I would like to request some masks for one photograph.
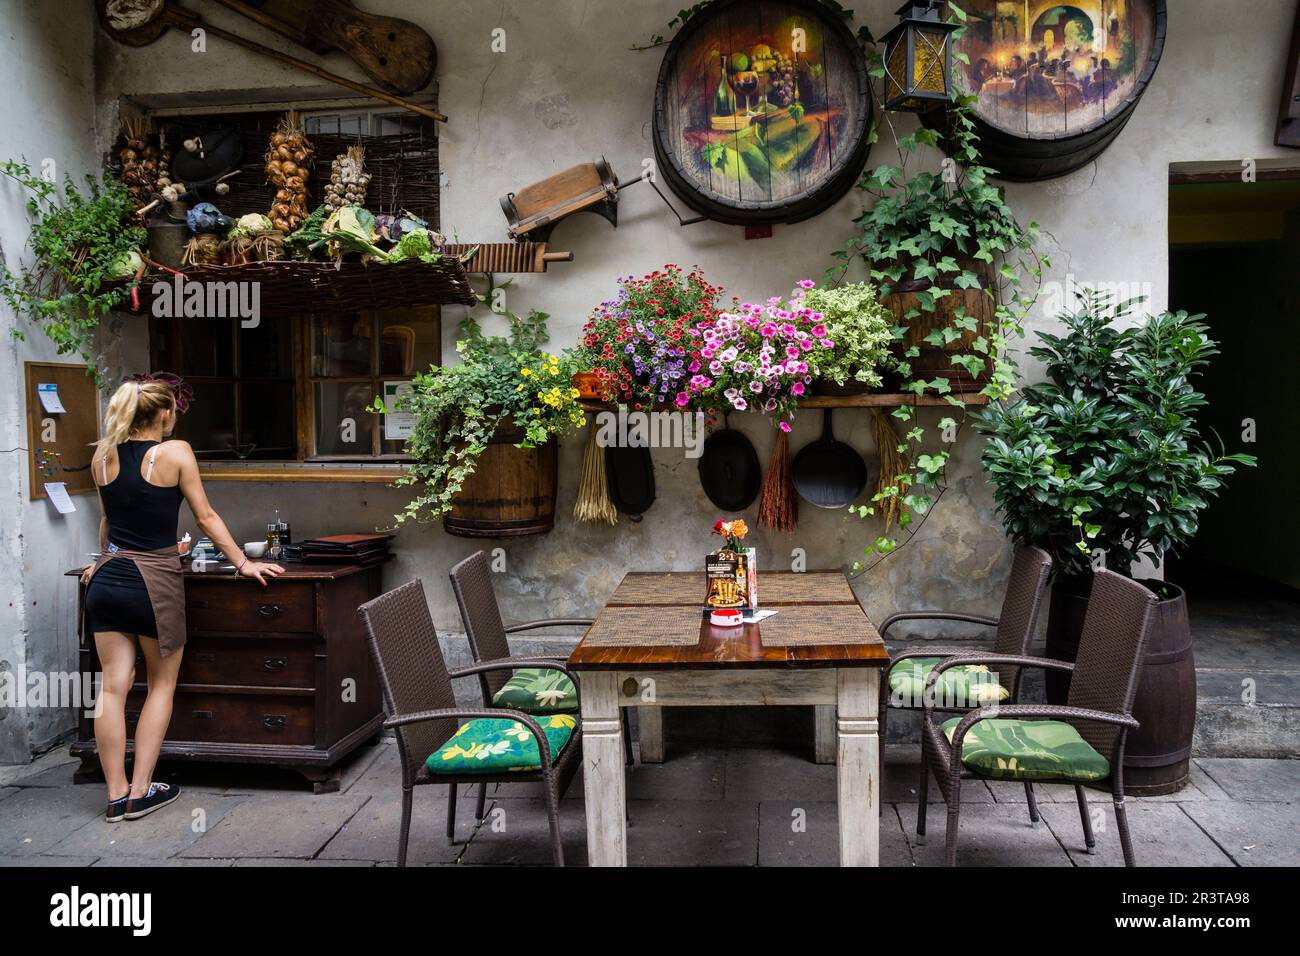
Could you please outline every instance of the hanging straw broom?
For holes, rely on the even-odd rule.
[[[596,425],[594,419],[589,427],[584,453],[582,478],[574,510],[574,517],[578,522],[617,524],[618,512],[608,494],[604,451],[596,442]]]
[[[909,485],[910,461],[899,449],[899,438],[888,418],[880,409],[872,407],[871,411],[880,468],[876,490],[876,494],[884,494],[890,487],[897,487],[897,494],[882,498],[879,504],[885,523],[886,535],[901,511],[901,498],[906,492]]]
[[[758,512],[758,523],[764,527],[779,531],[792,532],[797,522],[797,500],[792,481],[788,437],[784,431],[778,431],[776,441],[763,483]]]

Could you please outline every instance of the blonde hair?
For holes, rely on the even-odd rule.
[[[97,443],[97,450],[102,453],[128,440],[133,431],[153,423],[163,412],[176,410],[176,396],[171,386],[162,382],[132,382],[123,383],[110,398],[104,418],[103,435]]]

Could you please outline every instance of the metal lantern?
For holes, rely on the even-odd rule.
[[[950,98],[951,58],[951,34],[958,28],[957,24],[943,22],[941,15],[941,4],[935,0],[920,0],[906,4],[897,11],[901,22],[883,37],[885,77],[884,105],[886,109],[919,112],[939,102],[947,102]]]

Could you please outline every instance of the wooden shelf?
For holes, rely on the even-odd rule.
[[[799,399],[797,407],[803,409],[847,408],[895,408],[905,405],[916,405],[922,407],[953,407],[941,396],[927,394],[919,397],[906,393],[867,393],[847,396],[806,396]],[[964,400],[968,406],[982,406],[988,403],[988,397],[978,393],[952,393]],[[579,403],[587,411],[595,412],[614,409],[615,404],[594,400],[584,400]],[[673,405],[656,406],[657,410],[676,410]]]
[[[370,483],[390,483],[407,472],[407,466],[397,463],[378,463],[372,464],[305,462],[272,462],[204,461],[199,463],[201,477],[206,481],[309,482]]]

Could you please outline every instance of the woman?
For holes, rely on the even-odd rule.
[[[168,723],[185,641],[184,586],[176,532],[181,499],[186,500],[201,530],[217,544],[240,574],[262,583],[284,571],[279,565],[253,562],[244,555],[206,498],[194,453],[186,441],[164,439],[188,403],[189,387],[173,375],[141,376],[120,386],[108,404],[102,436],[92,459],[92,472],[99,490],[103,514],[99,535],[101,558],[84,570],[86,626],[94,638],[103,673],[99,712],[95,720],[96,749],[108,787],[107,822],[138,819],[178,798],[179,787],[151,780]],[[133,776],[129,784],[125,771],[125,701],[134,681],[137,647],[147,664],[148,693],[136,726]]]

